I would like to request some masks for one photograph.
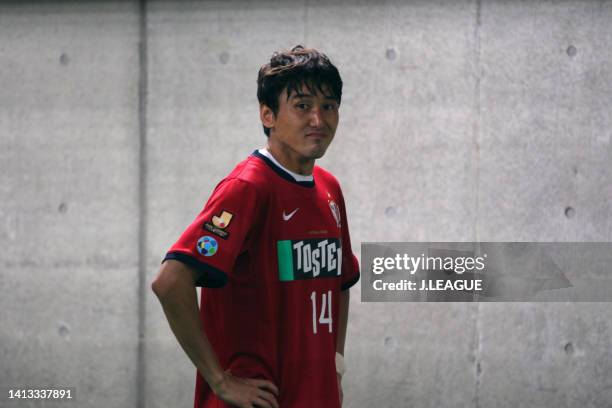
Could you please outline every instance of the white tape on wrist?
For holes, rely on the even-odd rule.
[[[336,351],[335,358],[336,372],[341,377],[345,374],[346,370],[346,366],[345,364],[343,355],[337,352]]]

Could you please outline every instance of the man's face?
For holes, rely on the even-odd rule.
[[[338,104],[337,100],[318,91],[314,95],[305,85],[297,92],[292,92],[288,99],[286,89],[279,95],[279,107],[278,112],[275,116],[268,107],[262,105],[262,120],[267,127],[271,128],[270,135],[270,144],[279,144],[281,149],[294,159],[303,162],[321,158],[334,137],[338,124],[339,119]]]

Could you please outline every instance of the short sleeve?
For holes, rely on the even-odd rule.
[[[347,290],[359,281],[360,275],[359,265],[357,257],[353,254],[351,243],[347,219],[346,213],[346,209],[341,190],[339,194],[340,195],[341,223],[342,245],[342,270],[341,274],[342,278],[341,286],[341,290]]]
[[[196,218],[186,229],[165,255],[164,260],[172,259],[180,261],[196,269],[200,273],[195,285],[207,287],[221,287],[225,285],[232,270],[237,257],[245,250],[245,241],[254,223],[260,202],[258,198],[256,189],[248,183],[239,179],[225,179],[217,186],[204,208]]]

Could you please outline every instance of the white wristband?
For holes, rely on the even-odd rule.
[[[337,352],[336,351],[335,358],[336,372],[341,377],[345,374],[346,370],[346,366],[345,364],[343,355]]]

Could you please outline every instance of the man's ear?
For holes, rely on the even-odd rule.
[[[274,113],[271,108],[264,104],[260,104],[260,118],[263,126],[264,126],[268,128],[274,128],[276,119]]]

